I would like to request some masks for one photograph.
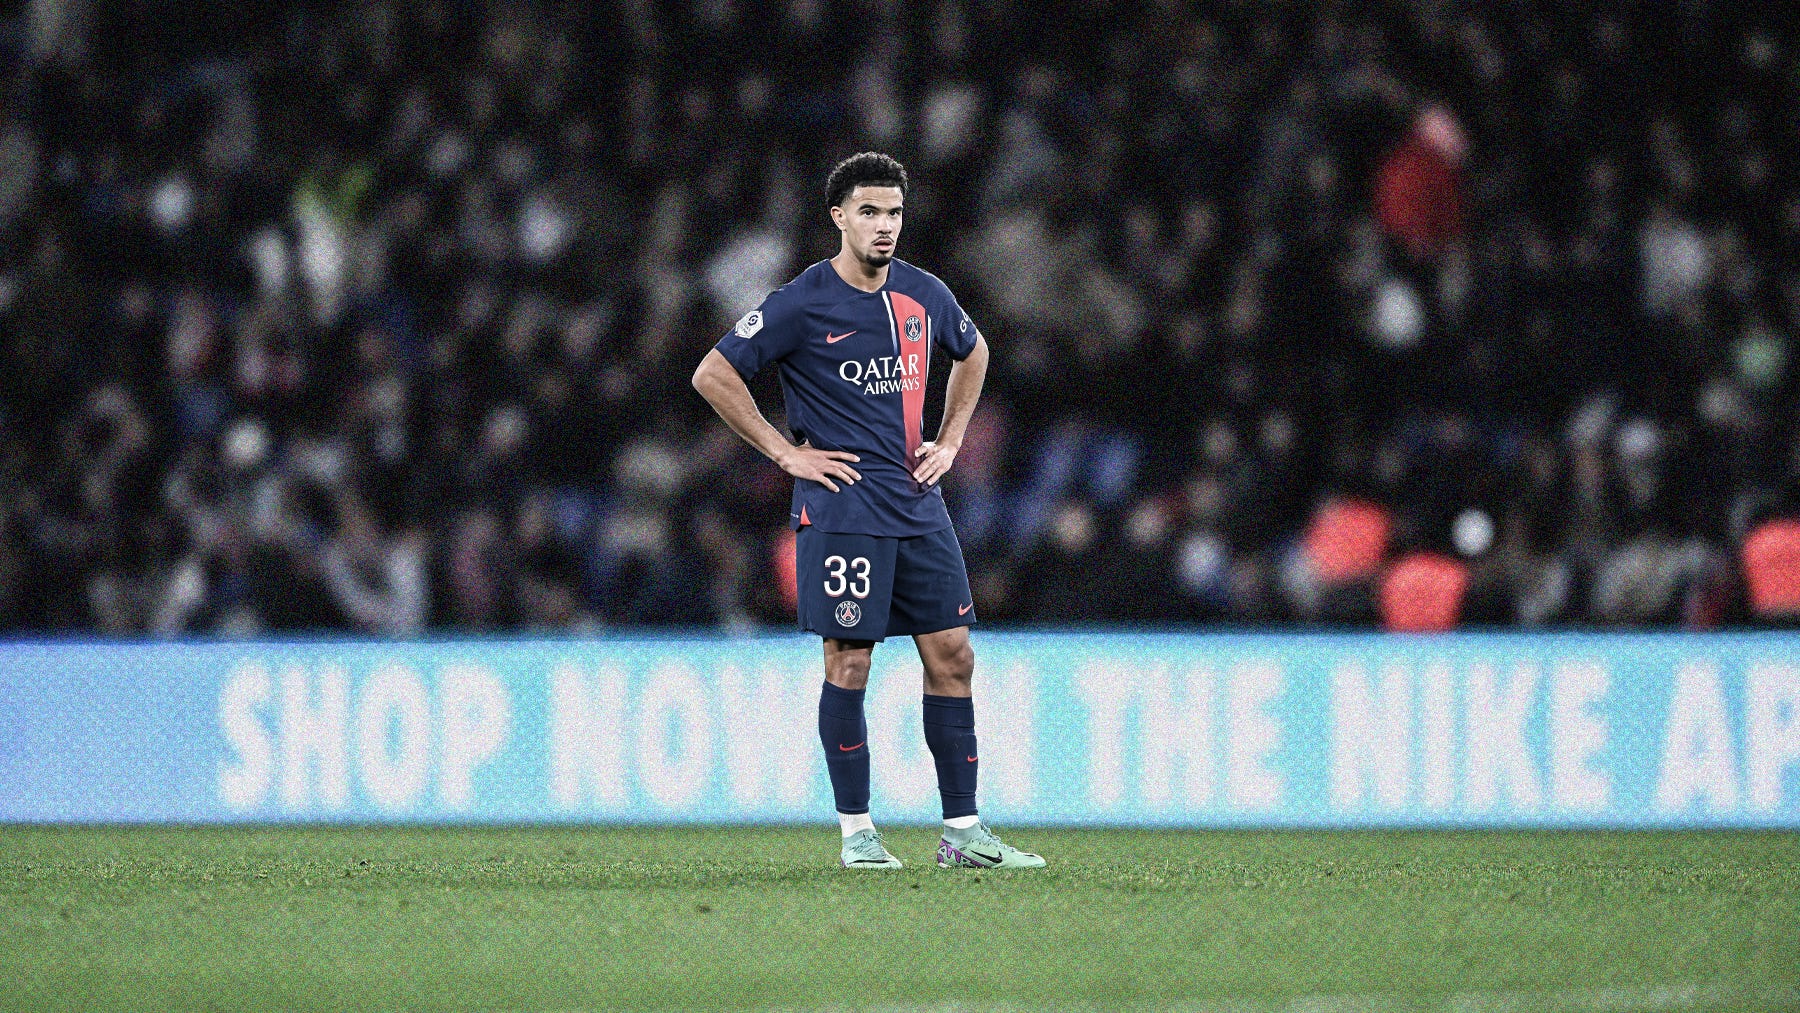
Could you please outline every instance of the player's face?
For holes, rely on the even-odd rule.
[[[843,203],[831,209],[833,219],[843,233],[845,247],[858,259],[873,267],[882,267],[892,261],[901,229],[903,197],[899,188],[878,186],[856,186]]]

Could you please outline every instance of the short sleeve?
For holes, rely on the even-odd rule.
[[[797,347],[800,329],[796,324],[800,309],[799,300],[785,287],[770,294],[759,307],[746,313],[715,346],[746,381],[754,376],[769,364],[783,359]]]
[[[944,297],[948,310],[945,318],[949,323],[937,329],[936,341],[954,360],[961,361],[973,352],[978,332],[976,325],[946,287]]]

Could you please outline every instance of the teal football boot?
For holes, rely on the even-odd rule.
[[[1047,864],[1041,856],[1023,851],[1006,844],[983,823],[965,829],[944,828],[936,854],[939,868],[980,868],[995,869],[1040,868]]]
[[[886,850],[878,831],[870,829],[859,831],[842,841],[841,863],[844,868],[855,869],[898,869],[903,867],[902,862]]]

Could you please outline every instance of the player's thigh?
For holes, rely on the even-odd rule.
[[[895,569],[896,539],[819,531],[809,526],[800,529],[796,537],[796,571],[799,627],[824,637],[855,641],[878,641],[887,637]]]
[[[964,560],[953,527],[898,541],[889,635],[922,634],[972,625],[977,619]]]

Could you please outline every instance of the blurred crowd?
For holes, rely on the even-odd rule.
[[[1800,279],[1800,45],[1776,8],[1691,2],[1619,5],[1273,2],[1042,5],[1000,0],[239,3],[231,6],[36,0],[0,21],[0,630],[139,634],[783,626],[793,618],[783,577],[788,479],[731,435],[687,385],[693,366],[738,315],[836,245],[821,193],[828,166],[854,150],[884,149],[907,163],[914,183],[900,254],[948,281],[995,350],[987,391],[946,487],[985,622],[1391,624],[1414,583],[1454,589],[1450,625],[1711,626],[1750,621],[1741,550],[1753,529],[1797,506]],[[768,375],[752,386],[772,414],[780,393]]]

